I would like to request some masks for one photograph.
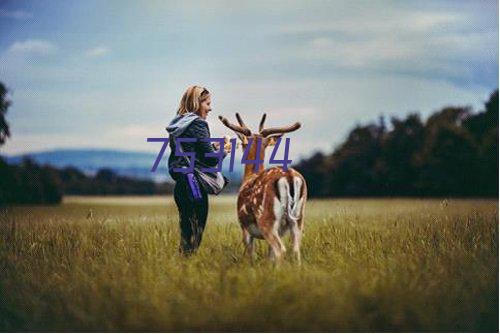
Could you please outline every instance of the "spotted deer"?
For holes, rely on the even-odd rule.
[[[282,239],[286,232],[290,232],[296,261],[300,264],[301,260],[300,247],[304,224],[304,213],[307,196],[307,187],[304,177],[292,167],[285,172],[282,167],[276,167],[265,169],[263,163],[258,164],[258,170],[255,172],[255,163],[245,163],[243,181],[239,190],[237,202],[237,214],[242,229],[245,252],[249,257],[253,259],[254,243],[255,238],[266,240],[269,245],[269,256],[274,261],[280,260],[286,252]],[[259,152],[259,160],[264,162],[265,148],[276,144],[277,140],[287,133],[292,132],[300,128],[301,124],[297,122],[289,126],[269,128],[264,128],[266,114],[263,115],[259,125],[259,133],[253,133],[245,124],[237,112],[236,116],[239,126],[230,122],[224,117],[218,116],[223,124],[235,132],[241,141],[243,151],[248,153],[248,160],[254,160]]]

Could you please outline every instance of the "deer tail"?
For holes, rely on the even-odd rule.
[[[303,181],[298,177],[293,177],[290,183],[286,177],[283,177],[278,180],[278,186],[280,198],[283,206],[289,219],[295,221],[299,219],[301,210],[303,203],[303,199],[300,198],[301,189]]]

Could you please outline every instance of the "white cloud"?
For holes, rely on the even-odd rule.
[[[110,49],[106,47],[102,46],[100,46],[87,50],[86,53],[85,53],[87,57],[93,58],[102,57],[106,55],[110,52]]]
[[[378,64],[381,61],[391,61],[399,59],[419,57],[423,50],[420,45],[415,45],[410,41],[399,40],[392,35],[368,40],[338,41],[332,38],[323,37],[313,38],[308,46],[302,48],[302,53],[304,57],[318,60],[332,60],[337,66],[344,67],[366,67],[370,65]]]
[[[482,22],[473,13],[455,10],[417,10],[395,6],[364,7],[362,11],[348,7],[342,9],[352,15],[341,15],[335,11],[331,17],[312,20],[307,18],[279,28],[278,31],[289,39],[297,38],[302,41],[294,45],[290,44],[286,54],[295,56],[302,60],[313,61],[322,61],[337,67],[356,69],[372,69],[398,72],[401,68],[424,75],[439,68],[441,74],[466,78],[470,76],[471,66],[480,63],[491,63],[498,55],[482,52],[498,39],[498,32],[482,26]],[[460,70],[460,65],[468,68]],[[469,64],[462,64],[465,60]]]
[[[53,52],[57,50],[57,47],[52,43],[48,41],[44,40],[30,39],[31,40],[19,41],[12,44],[9,48],[9,52],[16,53],[21,53],[42,54],[48,54]]]
[[[494,61],[498,54],[484,52],[490,42],[495,39],[494,33],[488,32],[477,32],[472,33],[446,33],[434,35],[429,35],[426,39],[413,35],[403,35],[396,33],[389,35],[378,35],[368,39],[359,39],[345,40],[322,36],[313,38],[289,53],[303,59],[318,60],[325,61],[336,66],[346,68],[371,69],[393,69],[406,68],[411,70],[425,73],[439,69],[439,73],[454,76],[469,77],[470,66],[457,66],[455,61],[465,61],[470,64],[481,63],[489,63]]]
[[[290,41],[297,40],[297,43],[289,42],[286,48],[287,59],[295,58],[298,62],[320,63],[325,67],[339,68],[350,70],[368,70],[398,74],[411,74],[423,78],[434,77],[455,82],[464,82],[477,80],[477,67],[494,67],[498,56],[498,48],[492,47],[492,43],[498,39],[498,32],[482,24],[471,12],[411,10],[401,8],[367,8],[354,15],[307,21],[301,21],[279,28],[280,34]]]
[[[10,18],[20,20],[25,20],[33,17],[33,15],[32,13],[21,10],[14,10],[12,11],[4,9],[0,9],[0,17]]]
[[[279,32],[292,34],[307,33],[335,33],[333,32],[348,34],[366,34],[371,35],[375,34],[412,33],[420,33],[447,28],[452,28],[462,22],[467,22],[468,18],[464,15],[459,13],[441,13],[421,11],[411,12],[404,10],[389,9],[385,10],[378,9],[374,11],[369,11],[345,18],[338,18],[332,17],[324,21],[318,20],[306,22],[294,22],[293,25],[286,25],[279,28]]]
[[[439,29],[445,27],[449,27],[459,22],[463,21],[467,19],[465,16],[460,14],[446,13],[420,12],[410,14],[405,22],[409,29],[416,31],[430,31],[434,29]]]

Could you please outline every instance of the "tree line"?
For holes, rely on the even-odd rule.
[[[58,169],[48,165],[40,166],[27,157],[19,165],[10,165],[0,158],[0,204],[34,204],[38,203],[49,204],[56,204],[61,202],[63,195],[142,195],[165,194],[173,192],[173,185],[167,182],[157,183],[151,180],[132,178],[118,175],[112,170],[105,168],[101,169],[93,176],[88,176],[76,168],[70,167]]]
[[[339,145],[331,154],[315,153],[309,158],[302,160],[294,167],[303,174],[308,184],[308,192],[312,197],[343,196],[465,196],[494,197],[498,196],[498,90],[495,90],[484,105],[484,109],[475,114],[470,107],[446,107],[434,113],[424,123],[418,113],[412,113],[402,119],[392,116],[389,129],[383,116],[376,122],[365,125],[359,125],[352,129],[344,142]]]

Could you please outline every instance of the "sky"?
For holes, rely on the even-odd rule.
[[[212,113],[208,116],[212,137],[233,134],[218,121],[217,114],[234,120],[234,113],[239,112],[249,126],[255,129],[263,112],[267,112],[267,126],[280,126],[300,121],[303,127],[291,135],[290,156],[296,159],[309,156],[317,150],[330,152],[343,141],[354,125],[377,121],[379,116],[404,117],[411,112],[420,112],[423,118],[447,105],[468,105],[478,112],[498,83],[498,1],[189,1],[0,1],[0,79],[9,89],[13,103],[6,116],[13,135],[0,152],[7,155],[63,148],[105,148],[151,152],[159,151],[158,144],[145,142],[147,137],[167,137],[165,127],[174,116],[180,99],[187,86],[193,84],[203,85],[212,92]]]

